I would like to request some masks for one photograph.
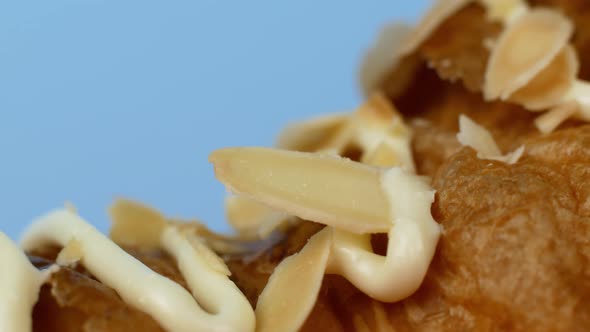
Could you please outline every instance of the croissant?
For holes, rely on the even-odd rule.
[[[154,209],[129,200],[116,201],[110,209],[113,225],[109,236],[103,235],[69,206],[38,217],[25,232],[20,247],[0,232],[0,262],[4,268],[0,281],[0,331],[258,331],[392,331],[585,331],[590,329],[590,164],[590,65],[590,3],[583,0],[439,0],[414,28],[395,24],[385,28],[360,65],[359,81],[366,100],[355,111],[324,116],[289,125],[280,135],[276,148],[245,147],[220,149],[209,156],[217,177],[233,193],[226,201],[227,219],[236,231],[232,236],[213,233],[199,222],[169,219]]]

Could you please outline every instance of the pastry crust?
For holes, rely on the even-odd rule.
[[[379,100],[396,106],[387,109],[395,119],[402,115],[411,133],[412,156],[417,174],[425,176],[437,194],[430,213],[443,229],[436,252],[422,285],[413,295],[393,304],[380,302],[361,292],[342,276],[326,274],[316,302],[300,331],[584,331],[590,323],[590,185],[590,126],[575,120],[568,120],[552,133],[542,134],[535,126],[535,114],[511,101],[485,100],[482,94],[491,53],[504,28],[502,23],[489,19],[483,6],[475,1],[466,4],[444,20],[413,51],[394,61],[396,65],[370,88],[380,90]],[[149,315],[125,303],[114,290],[100,283],[80,263],[54,272],[42,288],[33,313],[33,331],[163,331],[162,327]],[[297,220],[270,234],[273,246],[258,245],[259,250],[224,250],[222,245],[215,248],[231,272],[231,279],[254,308],[275,268],[286,258],[301,251],[311,237],[326,227],[313,221]],[[583,0],[530,0],[529,6],[558,7],[576,26],[571,45],[561,49],[580,61],[579,79],[590,79],[590,62],[583,55],[590,55],[590,2]],[[284,147],[314,153],[338,136],[352,116],[338,116],[289,128],[280,141]],[[457,139],[461,114],[488,130],[501,152],[513,151],[522,145],[525,151],[517,162],[512,163],[480,158],[472,148],[462,146]],[[128,252],[154,271],[189,289],[174,259],[158,249],[119,243]],[[31,261],[41,270],[57,261],[58,248],[45,248],[41,251],[29,252]],[[375,253],[385,256],[388,240],[384,234],[371,234],[371,245]],[[351,152],[348,146],[338,152],[356,161],[363,161],[363,151]],[[576,62],[568,62],[568,80],[578,68]],[[228,237],[217,237],[218,243],[231,244]],[[251,239],[242,234],[239,247]]]

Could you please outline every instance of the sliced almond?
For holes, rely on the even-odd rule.
[[[494,157],[490,158],[490,159],[504,162],[508,164],[514,164],[518,162],[522,156],[525,150],[525,149],[524,145],[521,145],[513,151],[506,154],[498,157]]]
[[[113,241],[119,244],[130,246],[136,246],[159,247],[162,233],[167,225],[166,218],[156,210],[134,201],[120,199],[115,202],[109,210],[112,221],[112,226],[110,232],[110,236]]]
[[[360,150],[360,161],[377,166],[401,166],[409,170],[414,170],[414,164],[410,146],[411,142],[411,132],[404,122],[402,117],[387,97],[380,93],[375,93],[351,115],[347,125],[342,128],[325,146],[334,150],[339,154],[345,155],[347,147],[354,146]],[[379,162],[375,158],[380,158]]]
[[[586,81],[578,80],[573,84],[571,89],[567,95],[564,99],[567,101],[572,101],[578,104],[578,111],[574,114],[576,118],[586,121],[590,121],[590,83]]]
[[[81,243],[75,239],[71,239],[66,245],[59,253],[56,259],[56,263],[61,266],[72,266],[76,264],[83,256],[83,251]]]
[[[555,106],[560,103],[565,95],[571,88],[575,81],[579,67],[579,62],[574,49],[570,46],[566,46],[553,60],[549,65],[545,68],[526,85],[518,90],[510,96],[509,100],[522,105],[530,110],[543,110]]]
[[[281,133],[277,141],[277,146],[284,149],[307,152],[314,151],[321,147],[323,143],[332,136],[343,126],[350,116],[348,113],[335,114],[323,116],[287,126]]]
[[[524,151],[524,145],[505,155],[503,155],[489,131],[485,128],[479,125],[466,116],[461,113],[459,120],[460,131],[457,135],[457,139],[462,145],[470,147],[477,151],[477,158],[501,161],[510,164],[515,164],[520,158]]]
[[[314,235],[300,252],[285,259],[276,267],[266,286],[259,297],[255,311],[256,317],[256,332],[273,332],[277,331],[290,332],[298,331],[313,308],[320,290],[330,251],[331,241],[331,232],[329,228],[325,229]]]
[[[121,199],[115,202],[111,207],[109,211],[112,219],[112,226],[110,232],[110,236],[113,241],[119,244],[130,246],[160,247],[161,237],[166,227],[172,225],[186,235],[200,238],[215,251],[223,253],[242,253],[248,250],[250,243],[258,238],[241,236],[232,238],[214,233],[197,220],[190,220],[168,219],[156,210],[140,203],[129,200]]]
[[[559,52],[567,43],[573,32],[573,25],[564,15],[554,10],[539,8],[535,8],[520,16],[503,31],[491,54],[486,70],[484,88],[484,95],[487,100],[500,98],[505,100],[513,93],[528,83],[553,61]]]
[[[380,92],[372,94],[355,112],[356,115],[365,126],[369,126],[390,127],[394,118],[401,118],[401,116],[397,110],[385,95]]]
[[[489,131],[476,123],[468,117],[462,114],[459,116],[459,124],[460,130],[456,137],[462,145],[471,147],[478,152],[478,157],[482,159],[489,159],[489,157],[495,157],[503,155]]]
[[[399,52],[400,56],[411,54],[430,36],[435,29],[449,17],[473,1],[474,0],[438,0],[435,4],[423,17],[419,24],[413,29],[412,33],[408,34],[399,48]]]
[[[513,20],[527,11],[528,7],[525,1],[521,0],[480,0],[480,3],[485,6],[488,18],[495,21],[499,21],[505,23],[509,23]]]
[[[354,233],[385,232],[391,227],[388,202],[380,186],[381,169],[372,167],[331,155],[307,153],[264,148],[228,148],[215,151],[210,156],[210,160],[214,165],[216,175],[232,192],[248,196],[270,206],[301,218],[348,230]]]
[[[242,234],[254,234],[258,237],[263,238],[267,236],[284,222],[288,221],[288,215],[280,211],[275,210],[255,200],[241,196],[233,195],[227,197],[225,202],[226,214],[226,218],[235,230]]]
[[[369,49],[364,57],[360,66],[359,77],[360,84],[363,91],[366,96],[370,95],[373,92],[379,90],[380,86],[387,74],[396,68],[400,59],[399,48],[402,43],[412,31],[412,27],[398,22],[385,26],[380,32],[374,45]]]
[[[401,166],[402,161],[398,155],[391,147],[391,146],[383,142],[374,149],[374,150],[367,154],[363,156],[362,162],[369,165],[380,167],[388,167]]]
[[[575,102],[570,102],[560,105],[536,118],[534,122],[536,126],[541,132],[546,134],[550,133],[562,123],[569,118],[575,115],[579,109],[579,105]]]

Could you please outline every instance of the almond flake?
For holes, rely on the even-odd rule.
[[[551,63],[538,74],[526,85],[518,90],[508,98],[510,101],[520,104],[530,110],[543,110],[558,105],[566,94],[571,88],[575,81],[579,67],[579,62],[574,49],[568,45],[555,57]]]
[[[380,186],[381,169],[369,166],[331,155],[307,153],[264,148],[228,148],[215,151],[210,156],[210,160],[214,165],[216,175],[232,192],[250,197],[270,206],[296,216],[344,229],[356,233],[385,232],[390,227],[388,202]]]
[[[226,218],[232,227],[241,234],[246,236],[253,235],[258,238],[265,238],[284,223],[289,221],[289,216],[282,212],[273,209],[255,200],[241,196],[233,195],[227,197],[225,201]]]
[[[400,59],[399,49],[401,44],[412,31],[410,26],[398,22],[387,25],[383,28],[379,34],[376,41],[367,52],[364,57],[360,66],[359,77],[360,85],[366,97],[380,88],[387,74],[396,68]],[[400,82],[402,86],[407,82]]]
[[[562,123],[569,118],[575,115],[579,109],[579,105],[575,102],[569,102],[558,106],[536,118],[534,122],[539,131],[546,134],[550,133],[558,127]]]
[[[465,115],[461,114],[459,118],[459,125],[460,129],[457,138],[462,145],[472,147],[477,153],[477,157],[481,159],[485,159],[501,161],[510,164],[516,163],[522,155],[524,151],[523,145],[514,151],[507,154],[503,155],[489,131],[484,127],[479,125]]]
[[[370,163],[369,158],[386,158],[371,164],[389,167],[400,166],[410,170],[415,170],[411,149],[411,132],[404,122],[402,117],[388,99],[382,93],[375,93],[351,115],[345,126],[324,145],[326,149],[333,150],[341,155],[345,154],[347,147],[352,146],[358,147],[360,151],[360,160],[364,163]],[[379,157],[375,156],[378,152]]]
[[[82,246],[78,240],[72,238],[66,245],[59,253],[56,259],[56,263],[61,266],[74,266],[83,256]]]
[[[349,117],[348,113],[327,115],[319,117],[287,126],[281,133],[277,141],[277,146],[284,149],[307,152],[314,151],[321,148],[322,144],[337,132],[345,123]]]
[[[399,49],[400,56],[404,56],[413,53],[433,32],[439,25],[452,15],[474,0],[439,0],[434,5],[423,17],[419,24],[414,28],[411,34],[407,35]]]
[[[277,331],[296,332],[304,323],[314,306],[319,293],[330,252],[331,238],[331,232],[329,228],[325,228],[311,238],[300,252],[286,258],[276,267],[267,284],[259,297],[256,308],[256,332],[273,332]]]
[[[115,202],[109,210],[112,221],[112,226],[110,232],[110,237],[115,243],[131,246],[136,246],[159,247],[162,233],[167,225],[166,218],[156,210],[142,204],[128,200],[120,199]]]
[[[513,93],[527,84],[547,66],[548,66],[567,43],[573,32],[573,25],[564,15],[554,10],[539,8],[535,8],[520,16],[504,30],[490,56],[486,70],[484,88],[484,95],[487,100],[491,100],[499,98],[505,100]]]
[[[528,7],[526,2],[522,0],[480,0],[480,3],[486,7],[487,15],[490,20],[499,21],[508,24],[527,11]]]

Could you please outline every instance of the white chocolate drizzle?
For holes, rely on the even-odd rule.
[[[255,321],[253,311],[245,297],[227,277],[227,270],[219,269],[175,227],[167,226],[161,234],[161,247],[175,258],[192,294],[188,292],[180,285],[150,269],[118,246],[77,215],[65,209],[59,209],[39,218],[27,230],[22,240],[22,245],[25,250],[34,250],[48,245],[75,246],[72,251],[80,256],[69,254],[68,256],[77,258],[82,265],[104,284],[114,289],[127,304],[149,314],[166,330],[172,332],[207,331],[254,331]]]
[[[398,167],[382,171],[381,182],[383,192],[387,195],[391,211],[391,228],[388,234],[389,241],[386,256],[375,254],[372,249],[369,236],[354,234],[334,229],[334,238],[331,258],[327,271],[344,276],[363,292],[373,298],[385,302],[393,302],[401,300],[409,296],[416,291],[422,282],[435,251],[440,231],[439,225],[435,222],[430,213],[430,208],[434,198],[434,192],[431,187],[418,177]]]
[[[21,332],[28,332],[32,330],[32,311],[34,306],[37,301],[41,285],[52,270],[45,272],[40,272],[32,265],[27,257],[13,241],[7,237],[4,233],[0,232],[0,265],[2,268],[0,275],[0,331]]]
[[[435,251],[441,229],[429,213],[435,194],[427,180],[412,173],[414,169],[410,146],[411,133],[397,116],[394,106],[386,106],[384,97],[376,94],[367,104],[363,105],[351,120],[327,142],[317,146],[323,152],[327,150],[343,153],[345,147],[353,143],[360,147],[362,163],[388,168],[377,168],[365,166],[322,154],[292,152],[254,148],[227,149],[214,152],[209,159],[214,163],[217,177],[237,194],[247,194],[251,198],[301,217],[329,225],[320,233],[331,232],[328,261],[319,253],[306,261],[317,271],[343,276],[360,290],[372,298],[386,302],[399,301],[412,294],[421,284]],[[314,175],[314,187],[318,186],[333,196],[343,199],[342,205],[354,202],[360,206],[365,206],[361,198],[368,194],[375,195],[375,201],[383,201],[384,205],[376,204],[373,212],[385,219],[389,239],[387,253],[384,257],[373,252],[365,221],[359,218],[353,226],[345,226],[342,221],[351,214],[337,214],[337,202],[311,207],[300,206],[298,202],[308,195],[317,195],[316,190],[306,186],[297,186],[317,170],[326,169],[327,159],[331,159],[333,176],[338,176],[341,181],[333,181]],[[283,284],[298,273],[298,269],[289,263],[297,256],[292,256],[277,267],[264,291],[261,304],[266,309],[256,309],[258,321],[271,322],[263,325],[275,327],[280,325],[283,331],[297,331],[305,320],[295,319],[284,321],[276,320],[277,312],[301,315],[310,311],[309,298],[315,299],[318,295],[317,278],[310,278],[306,284],[298,286],[298,296],[307,300],[287,306],[280,296],[283,291],[274,283]],[[364,178],[365,187],[356,189],[356,200],[343,183],[352,178]],[[271,180],[296,171],[291,167],[295,164],[299,173],[295,182]],[[266,191],[281,194],[283,202],[278,204]],[[382,130],[391,126],[393,122],[397,130]],[[251,172],[251,165],[262,171]],[[300,253],[308,249],[309,243]],[[277,307],[284,309],[269,309]]]

